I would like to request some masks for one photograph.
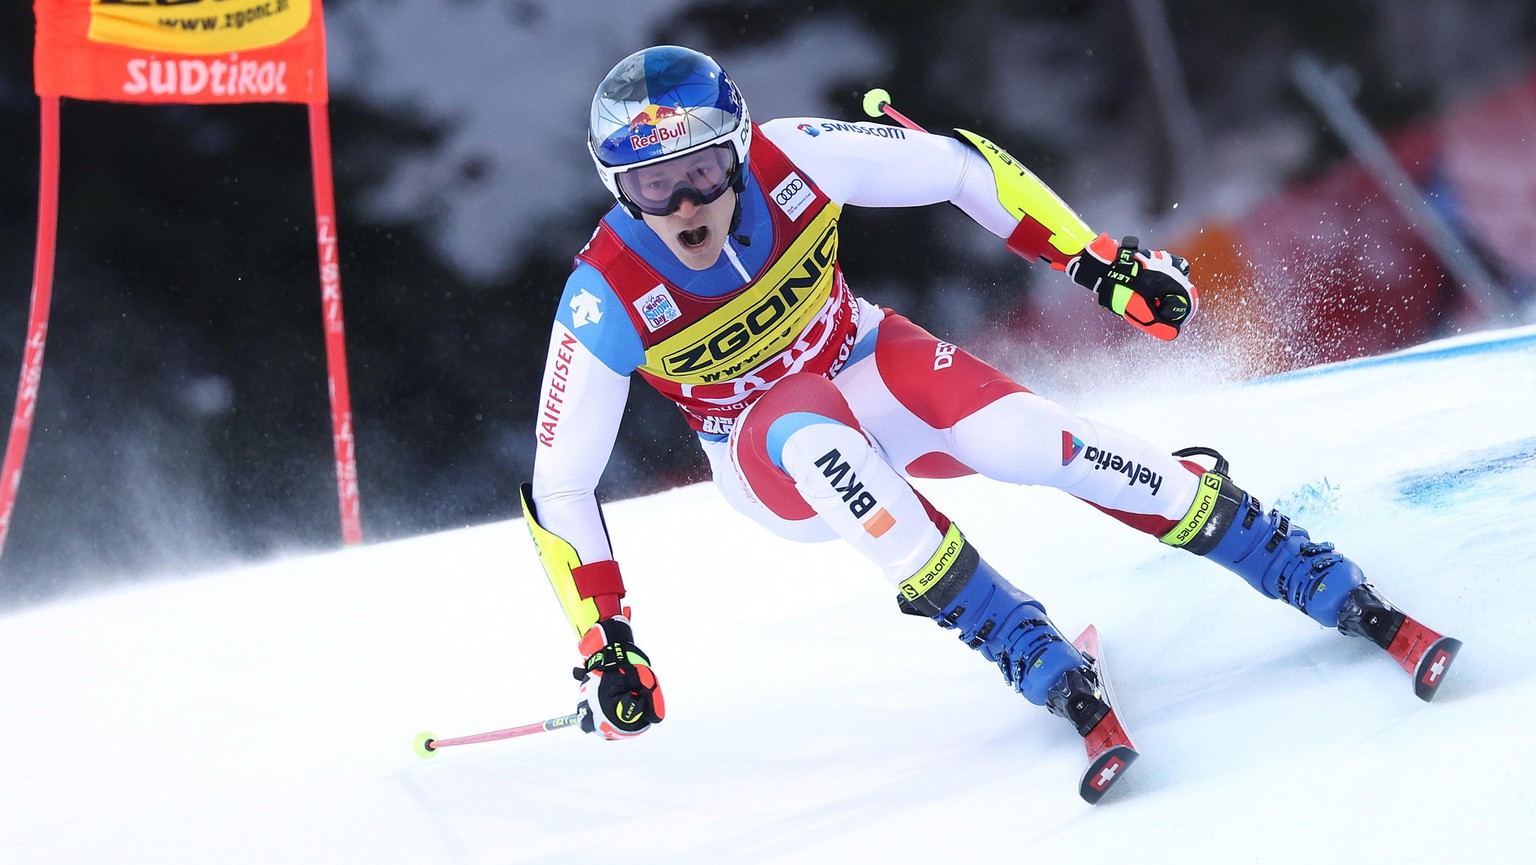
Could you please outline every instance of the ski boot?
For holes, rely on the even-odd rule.
[[[1281,599],[1326,627],[1337,627],[1341,610],[1353,588],[1365,582],[1362,572],[1351,560],[1336,552],[1332,543],[1314,543],[1306,531],[1272,508],[1266,515],[1259,501],[1232,483],[1227,474],[1228,464],[1217,452],[1204,448],[1190,448],[1175,452],[1175,457],[1203,454],[1215,457],[1216,467],[1201,476],[1199,489],[1188,513],[1162,540],[1210,560],[1237,574],[1266,597]]]
[[[1062,637],[1037,601],[1001,578],[951,525],[935,555],[917,575],[901,583],[899,601],[903,613],[928,617],[946,629],[958,630],[960,639],[999,667],[1006,681],[1026,699],[1069,721],[1082,739],[1090,762],[1079,783],[1079,794],[1090,804],[1098,802],[1139,755],[1116,715],[1094,653],[1098,653],[1096,629],[1090,626],[1074,645]]]
[[[959,631],[959,639],[997,665],[1010,686],[1033,704],[1050,707],[1051,691],[1072,671],[1090,670],[1087,660],[1054,628],[1040,603],[999,576],[952,524],[930,562],[914,576],[901,583],[899,602],[903,613],[928,617],[944,628]]]
[[[1266,513],[1258,500],[1234,484],[1227,475],[1228,463],[1217,451],[1196,447],[1174,452],[1175,456],[1207,455],[1215,458],[1215,468],[1201,475],[1199,490],[1189,511],[1162,540],[1213,561],[1238,575],[1265,596],[1282,600],[1324,626],[1373,640],[1416,678],[1416,692],[1423,700],[1431,699],[1460,643],[1431,631],[1406,616],[1375,592],[1355,563],[1335,550],[1333,543],[1312,541],[1307,531],[1273,508]]]

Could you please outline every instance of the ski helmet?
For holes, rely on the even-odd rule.
[[[658,46],[638,51],[616,64],[599,86],[591,104],[588,145],[604,184],[635,219],[645,212],[661,216],[674,211],[683,197],[693,197],[700,205],[714,201],[728,188],[743,190],[751,136],[750,115],[737,87],[713,59],[699,52],[678,46]],[[664,190],[642,190],[631,171],[712,148],[718,160],[705,171],[689,172],[686,179]]]

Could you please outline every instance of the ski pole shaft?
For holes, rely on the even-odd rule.
[[[450,738],[439,738],[430,733],[424,732],[418,735],[416,742],[416,753],[425,758],[431,758],[440,748],[487,742],[513,738],[572,727],[579,727],[584,711],[577,712],[526,725],[501,730]]]
[[[883,115],[887,116],[906,128],[916,131],[925,132],[923,128],[895,109],[891,104],[891,98],[889,92],[882,88],[875,88],[866,93],[863,100],[863,108],[867,115],[877,118]]]

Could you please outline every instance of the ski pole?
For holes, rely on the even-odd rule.
[[[866,114],[873,118],[878,118],[884,114],[907,128],[921,132],[926,132],[923,128],[892,107],[891,102],[891,97],[888,91],[882,88],[876,88],[867,92],[863,99],[863,108]]]
[[[430,732],[422,732],[415,738],[415,750],[418,756],[427,759],[434,757],[439,748],[494,741],[579,726],[586,713],[584,708],[568,715],[552,718],[544,721],[506,729],[452,738],[438,738]]]

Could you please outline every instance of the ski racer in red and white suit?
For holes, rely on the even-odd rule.
[[[681,407],[709,459],[716,483],[732,505],[782,536],[808,541],[843,536],[874,560],[895,583],[912,575],[936,550],[944,531],[901,476],[950,477],[976,472],[1011,483],[1052,485],[1113,511],[1176,520],[1188,509],[1198,478],[1167,453],[1117,430],[1076,417],[895,313],[872,306],[852,293],[836,263],[837,225],[841,206],[900,207],[951,201],[991,232],[1006,239],[1020,222],[1001,207],[992,171],[978,150],[952,138],[875,124],[852,124],[816,118],[787,118],[767,122],[755,131],[741,224],[710,268],[695,272],[680,265],[649,228],[615,207],[605,219],[568,280],[551,337],[539,415],[533,497],[541,525],[569,541],[584,563],[612,559],[594,492],[615,441],[633,373],[638,371]],[[823,401],[858,420],[845,426],[811,425],[784,445],[823,453],[836,446],[892,525],[874,534],[830,485],[804,493],[775,463],[761,436],[768,424],[745,425],[742,417],[805,410]],[[647,365],[646,344],[657,341],[650,321],[661,321],[660,335],[683,334],[691,345],[671,357],[673,370],[709,360],[716,326],[696,336],[688,328],[732,299],[742,307],[741,328],[720,341],[754,355],[717,381],[696,382],[665,378],[665,364]],[[1137,472],[1105,471],[1096,459],[1063,460],[1063,431],[1097,453],[1116,454]],[[781,407],[760,404],[764,396],[785,383],[805,393]],[[795,191],[783,206],[768,195],[786,184]],[[662,310],[648,320],[646,306]]]
[[[1306,535],[1252,555],[1251,545],[1270,538],[1274,517],[1239,532],[1226,531],[1250,500],[1219,471],[1208,472],[1120,430],[1079,417],[893,311],[872,306],[854,293],[838,265],[838,225],[843,206],[906,207],[951,202],[1021,256],[1050,263],[1097,293],[1100,303],[1158,337],[1171,340],[1199,305],[1182,259],[1096,235],[1042,183],[995,145],[963,129],[956,138],[885,125],[796,116],[752,125],[734,84],[703,54],[669,47],[639,51],[615,68],[594,99],[591,139],[599,170],[619,200],[578,256],[556,313],[538,406],[536,467],[523,496],[530,531],[588,662],[577,671],[589,729],[616,739],[642,732],[665,715],[660,687],[620,605],[625,591],[594,492],[616,439],[633,373],[678,404],[710,462],[715,483],[733,507],[782,537],[810,541],[842,537],[875,563],[899,590],[904,609],[957,629],[1029,700],[1066,716],[1066,699],[1094,686],[1090,663],[1056,632],[1038,601],[1001,579],[953,524],[905,479],[978,474],[1004,482],[1055,487],[1169,543],[1205,556],[1226,539],[1220,561],[1272,597],[1281,596],[1331,627],[1360,575],[1349,559],[1333,555],[1328,586],[1293,576]]]

